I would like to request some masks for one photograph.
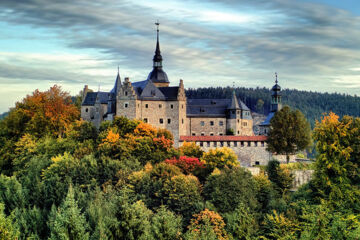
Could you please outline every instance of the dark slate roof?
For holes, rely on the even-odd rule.
[[[231,99],[188,99],[187,102],[187,116],[192,117],[226,117],[226,111],[231,103]],[[238,100],[240,109],[247,111],[251,111],[250,110],[239,98]]]
[[[274,112],[270,112],[266,119],[265,118],[265,122],[264,120],[260,125],[261,126],[266,126],[270,125],[270,122],[273,117],[275,113]]]
[[[101,103],[102,104],[107,104],[108,100],[108,92],[88,92],[83,103],[81,104],[84,106],[92,106],[96,103],[95,102],[98,95]]]
[[[121,85],[121,81],[120,74],[118,73],[116,78],[114,87],[113,88],[110,92],[113,93],[117,94],[116,93],[118,85]]]
[[[158,88],[164,95],[167,101],[168,100],[175,100],[177,99],[179,87],[177,86],[173,86],[175,87],[160,87]]]
[[[240,106],[239,106],[235,92],[236,91],[233,91],[232,100],[231,98],[231,103],[228,108],[229,109],[240,109]]]
[[[169,83],[169,81],[167,75],[162,69],[163,68],[155,67],[154,68],[149,74],[147,80],[150,80],[155,83]]]

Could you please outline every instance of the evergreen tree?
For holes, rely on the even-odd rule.
[[[52,207],[48,224],[50,232],[50,240],[85,240],[89,239],[89,233],[87,232],[88,228],[88,224],[83,214],[82,214],[74,197],[74,191],[71,185],[70,186],[67,195],[60,207],[58,209],[53,205]]]

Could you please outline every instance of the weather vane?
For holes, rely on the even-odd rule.
[[[278,81],[278,75],[276,71],[275,73],[275,76],[276,80],[275,82],[277,85]]]

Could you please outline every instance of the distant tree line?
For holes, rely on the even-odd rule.
[[[315,120],[320,120],[324,113],[333,112],[341,117],[348,115],[357,117],[360,113],[360,97],[346,94],[332,93],[324,93],[309,91],[302,91],[294,89],[285,89],[281,91],[283,104],[288,105],[292,108],[300,110],[308,120],[313,128],[315,125]],[[271,89],[265,88],[251,88],[239,87],[241,88],[234,88],[237,95],[251,110],[265,115],[269,113],[271,101]],[[231,98],[233,88],[229,87],[209,87],[207,88],[199,88],[195,89],[191,88],[186,90],[187,97],[191,99],[208,98]]]

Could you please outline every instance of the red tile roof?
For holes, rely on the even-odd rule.
[[[267,140],[267,136],[260,135],[262,136],[180,136],[180,141],[194,142],[205,141],[265,141]]]

